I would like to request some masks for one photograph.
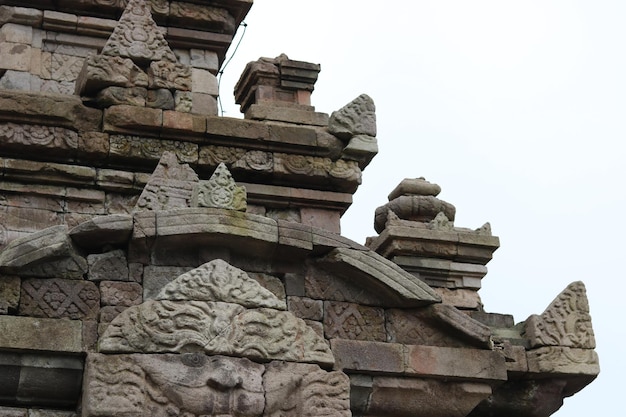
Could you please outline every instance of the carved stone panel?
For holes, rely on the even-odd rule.
[[[344,107],[332,113],[329,122],[329,132],[342,139],[347,140],[357,135],[367,135],[372,137],[376,137],[376,123],[375,106],[373,101],[369,96],[362,94]]]
[[[384,310],[380,308],[364,306],[358,304],[326,301],[324,304],[324,331],[327,338],[341,338],[355,340],[386,341]]]
[[[78,134],[74,131],[65,128],[23,124],[7,123],[0,123],[0,137],[3,147],[10,145],[23,145],[36,148],[63,149],[78,149]]]
[[[22,283],[21,297],[19,311],[19,315],[38,317],[84,319],[97,319],[100,304],[100,295],[98,289],[94,283],[86,281],[55,279],[25,279]]]
[[[144,64],[149,61],[162,61],[176,62],[176,58],[169,46],[162,33],[158,28],[152,17],[151,11],[147,2],[139,0],[130,0],[116,27],[104,47],[102,53],[103,55],[118,56],[129,58],[139,65]]]
[[[162,289],[156,300],[149,300],[140,305],[128,308],[115,318],[107,329],[100,342],[100,352],[141,352],[148,353],[200,351],[212,354],[223,354],[247,357],[258,360],[281,360],[331,364],[335,361],[326,342],[301,319],[288,312],[262,306],[268,305],[286,309],[285,303],[241,271],[220,260],[214,260],[181,276]]]
[[[193,188],[198,181],[198,176],[188,165],[179,163],[176,155],[171,152],[164,152],[157,167],[143,191],[137,203],[135,210],[162,210],[185,207],[189,207],[191,202]]]

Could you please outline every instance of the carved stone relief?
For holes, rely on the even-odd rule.
[[[245,187],[237,186],[232,176],[224,164],[220,163],[211,177],[208,181],[200,181],[194,189],[192,204],[197,207],[208,207],[229,209],[241,211],[245,211],[247,204]]]
[[[131,59],[138,64],[150,61],[163,61],[176,62],[176,58],[166,41],[163,35],[152,18],[150,9],[146,2],[141,0],[130,0],[116,27],[104,47],[102,53],[104,55],[125,57]]]
[[[359,135],[376,136],[376,123],[375,106],[373,101],[369,96],[362,94],[347,105],[331,114],[329,122],[329,132],[341,139],[348,140],[354,136]]]
[[[198,181],[198,176],[188,165],[179,163],[176,155],[171,152],[164,152],[154,172],[150,178],[138,200],[135,210],[161,210],[185,207],[190,207],[193,189]]]
[[[525,335],[530,341],[532,347],[545,346],[563,346],[587,349],[595,349],[595,340],[589,312],[589,307],[584,284],[579,281],[571,284],[556,298],[540,316],[532,315],[525,321]]]
[[[178,355],[171,354],[159,355],[116,355],[88,354],[86,366],[86,380],[83,395],[83,416],[88,417],[106,417],[114,415],[164,417],[197,417],[220,416],[247,417],[263,416],[272,417],[349,417],[349,379],[343,372],[326,372],[316,365],[279,362],[274,361],[262,366],[247,359],[221,356],[206,356],[198,352]]]
[[[181,276],[163,288],[155,300],[149,300],[138,306],[130,307],[114,319],[107,329],[100,342],[100,352],[135,352],[154,353],[200,351],[211,354],[222,354],[247,357],[258,360],[282,360],[332,364],[334,359],[325,341],[301,320],[285,310],[285,303],[241,271],[220,260],[214,260]]]

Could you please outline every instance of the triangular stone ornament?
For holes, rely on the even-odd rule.
[[[163,154],[156,168],[141,194],[133,211],[152,210],[164,210],[190,207],[191,199],[193,190],[198,181],[198,177],[194,170],[187,165],[179,163],[177,156],[172,152],[166,150]]]
[[[102,51],[103,55],[127,57],[144,69],[150,61],[165,61],[176,63],[177,59],[168,44],[152,17],[150,7],[145,0],[130,0],[128,4],[112,34],[107,41]]]
[[[587,349],[595,349],[595,339],[592,326],[585,286],[582,282],[578,281],[569,285],[548,307],[541,315],[533,315],[528,318],[524,325],[525,336],[530,340],[531,347],[550,346],[560,346]]]
[[[194,190],[192,205],[198,207],[204,207],[228,209],[240,211],[245,211],[247,206],[247,198],[245,186],[237,186],[231,174],[224,163],[220,163],[211,177],[208,181],[200,181]]]
[[[377,132],[376,127],[375,105],[372,99],[366,94],[362,94],[339,110],[333,112],[330,117],[328,128],[329,132],[339,138],[346,141],[357,135],[363,135],[375,137]]]

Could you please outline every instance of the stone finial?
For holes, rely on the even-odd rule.
[[[441,189],[438,185],[430,183],[423,178],[416,178],[414,179],[404,179],[389,195],[389,203],[377,208],[375,214],[375,229],[379,234],[385,229],[388,219],[389,212],[393,212],[399,219],[428,224],[430,228],[440,229],[442,228],[450,230],[453,224],[456,210],[453,205],[435,197],[439,194]]]
[[[172,152],[166,151],[163,154],[156,168],[141,194],[133,211],[152,210],[166,210],[170,209],[190,207],[194,187],[198,182],[198,176],[189,165],[179,163],[177,156]]]
[[[228,209],[240,211],[245,211],[247,206],[246,188],[242,186],[237,186],[231,174],[224,163],[220,163],[211,177],[208,181],[200,181],[194,189],[192,204],[197,207],[206,207]]]
[[[320,70],[320,65],[289,59],[284,53],[275,58],[261,58],[256,61],[248,63],[234,90],[236,103],[241,105],[241,110],[244,114],[252,104],[268,104],[280,106],[303,107],[309,110],[313,110],[310,106],[310,96]]]
[[[548,307],[541,315],[531,315],[524,324],[524,331],[533,348],[544,346],[559,346],[586,349],[595,349],[595,341],[585,286],[582,282],[578,281],[569,285]]]

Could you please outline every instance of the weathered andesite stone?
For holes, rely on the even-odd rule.
[[[330,115],[316,111],[310,101],[321,66],[285,56],[249,62],[234,90],[245,119],[218,116],[219,75],[228,48],[252,0],[189,1],[171,0],[2,1],[0,12],[0,417],[225,417],[318,417],[322,416],[433,417],[549,416],[599,374],[599,360],[584,285],[577,281],[566,288],[544,312],[516,325],[511,315],[485,312],[478,291],[499,241],[488,222],[475,230],[454,225],[456,207],[437,198],[442,188],[421,178],[403,179],[374,214],[375,235],[364,246],[342,236],[340,222],[363,178],[362,173],[378,151],[375,101],[363,94]]]

